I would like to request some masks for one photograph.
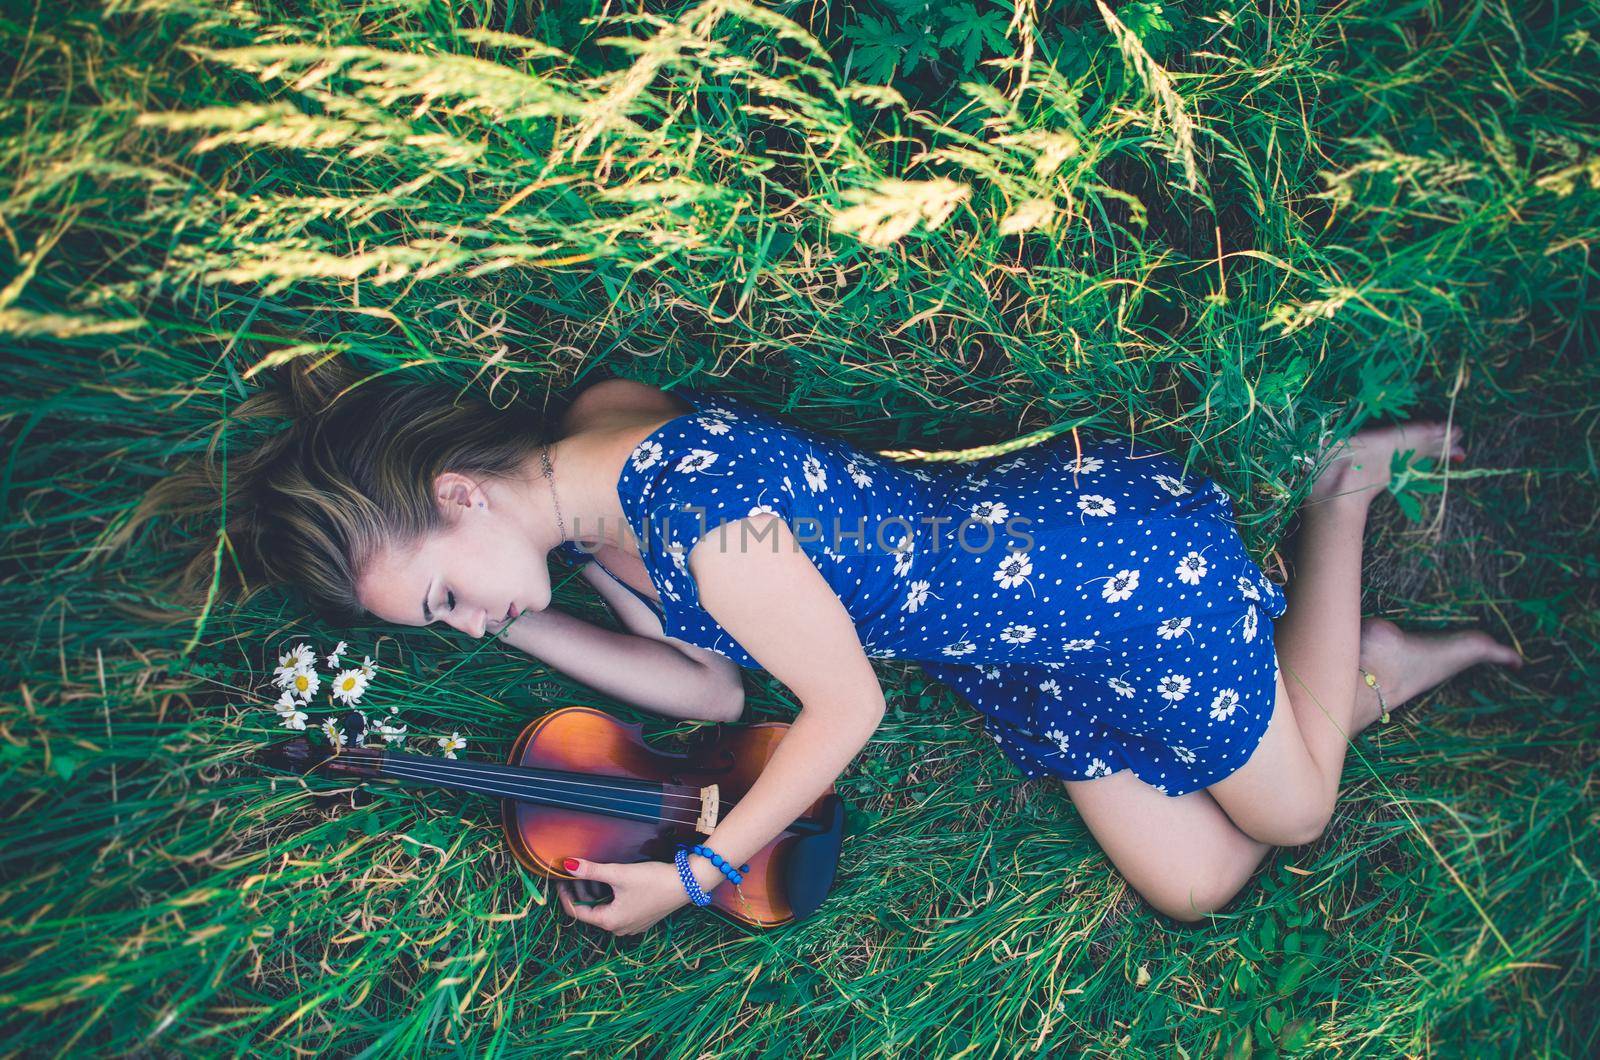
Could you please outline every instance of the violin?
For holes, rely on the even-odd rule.
[[[474,792],[502,798],[502,830],[512,855],[528,870],[549,878],[575,879],[558,866],[567,855],[598,862],[672,861],[677,843],[699,844],[757,779],[789,727],[789,723],[720,724],[701,731],[684,753],[663,752],[645,742],[640,724],[627,724],[593,708],[570,706],[550,712],[527,725],[517,737],[505,765],[483,760],[459,760],[361,746],[365,720],[353,710],[346,719],[351,746],[320,748],[303,735],[270,746],[259,754],[264,762],[295,773],[321,772],[367,777],[388,777],[409,783]],[[845,805],[831,785],[801,816],[751,858],[738,888],[727,882],[710,890],[710,909],[733,922],[766,929],[810,917],[832,889],[842,841]],[[608,900],[612,889],[596,880],[589,882]]]

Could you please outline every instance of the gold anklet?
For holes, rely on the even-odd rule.
[[[1377,696],[1380,706],[1380,723],[1388,724],[1390,720],[1390,712],[1383,693],[1374,675],[1358,665],[1358,669],[1367,685],[1373,689]]]

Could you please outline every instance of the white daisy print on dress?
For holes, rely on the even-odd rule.
[[[1096,644],[1095,638],[1076,638],[1067,640],[1062,646],[1065,651],[1086,651],[1092,649]]]
[[[1089,779],[1111,775],[1111,770],[1108,764],[1101,759],[1097,757],[1092,759],[1087,771],[1087,776]]]
[[[990,480],[986,477],[978,477],[970,480],[964,483],[962,488],[972,490],[984,488],[988,486]]]
[[[930,594],[930,582],[923,580],[918,580],[910,583],[905,601],[902,605],[902,609],[913,613],[926,602]]]
[[[1102,596],[1105,601],[1113,603],[1125,601],[1130,598],[1139,583],[1139,571],[1124,569],[1105,579],[1105,583],[1102,589]]]
[[[681,472],[695,473],[708,468],[718,460],[719,456],[715,451],[697,448],[691,450],[678,461],[675,470]]]
[[[1103,460],[1095,456],[1081,456],[1072,464],[1068,465],[1070,471],[1080,474],[1088,474],[1100,471],[1103,466]]]
[[[771,505],[765,504],[760,504],[751,508],[747,517],[753,517],[766,514],[776,515],[780,514]]]
[[[1244,619],[1242,633],[1244,640],[1248,643],[1254,641],[1258,628],[1258,619],[1257,610],[1254,605],[1250,605]]]
[[[1064,731],[1058,728],[1052,728],[1044,734],[1046,739],[1054,743],[1057,747],[1059,752],[1063,754],[1068,753],[1068,736]]]
[[[1038,685],[1039,690],[1054,698],[1059,700],[1062,695],[1061,689],[1057,681],[1053,679],[1047,679]]]
[[[852,460],[846,464],[846,470],[855,485],[859,488],[864,488],[872,484],[872,479],[865,472],[856,461]]]
[[[1101,495],[1086,494],[1078,496],[1077,505],[1080,512],[1086,515],[1098,517],[1105,517],[1115,514],[1117,509],[1114,501]]]
[[[709,434],[718,436],[728,433],[731,428],[726,419],[705,415],[695,417],[700,426]]]
[[[1251,600],[1260,600],[1261,598],[1258,590],[1253,580],[1247,576],[1241,575],[1237,577],[1236,584],[1241,595],[1245,598]]]
[[[1125,680],[1118,678],[1112,678],[1107,681],[1109,686],[1120,698],[1133,698],[1135,694],[1135,690],[1134,686]]]
[[[977,644],[966,640],[962,640],[941,649],[944,655],[959,658],[969,654],[976,650]]]
[[[1004,589],[1013,589],[1024,582],[1033,569],[1031,560],[1026,553],[1020,550],[1012,550],[1001,562],[993,577]]]
[[[1227,688],[1220,691],[1213,700],[1210,707],[1210,716],[1212,720],[1220,721],[1227,720],[1239,706],[1240,698],[1237,692],[1231,688]]]
[[[1173,496],[1182,496],[1193,492],[1190,487],[1184,484],[1180,479],[1164,474],[1158,474],[1153,477],[1155,482],[1164,490]]]
[[[822,463],[814,455],[808,455],[803,459],[802,468],[808,486],[814,492],[825,492],[827,488],[826,469]]]
[[[993,680],[999,680],[1001,676],[1001,669],[997,666],[980,667],[980,672],[986,679]]]
[[[644,441],[633,450],[631,456],[632,465],[635,471],[641,472],[656,464],[662,458],[663,452],[662,446],[654,441]]]
[[[1008,507],[1003,503],[995,501],[980,501],[971,506],[970,511],[972,519],[979,522],[994,524],[1003,523],[1010,515]]]
[[[1017,645],[1026,644],[1034,638],[1037,631],[1035,627],[1019,623],[1014,623],[1005,627],[1000,634],[1001,640],[1009,644]]]
[[[1193,620],[1189,617],[1172,617],[1163,620],[1157,627],[1157,633],[1161,638],[1169,640],[1176,638],[1190,627]]]
[[[893,549],[894,559],[894,572],[896,576],[904,576],[912,566],[913,555],[912,550],[912,539],[904,534],[898,541]]]
[[[1193,764],[1196,760],[1196,756],[1192,749],[1185,746],[1178,745],[1173,747],[1172,750],[1175,756],[1181,763],[1188,764]]]
[[[1198,585],[1209,569],[1207,562],[1199,552],[1191,550],[1178,563],[1176,572],[1181,582],[1190,585]]]
[[[1158,681],[1157,689],[1162,698],[1174,703],[1186,697],[1191,685],[1190,678],[1173,673],[1169,673]]]

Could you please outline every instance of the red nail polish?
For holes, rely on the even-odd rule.
[[[563,867],[570,872],[576,872],[580,866],[580,863],[577,859],[568,857],[563,860]]]
[[[1450,458],[1452,462],[1457,463],[1464,461],[1465,457],[1464,454],[1453,454]]]

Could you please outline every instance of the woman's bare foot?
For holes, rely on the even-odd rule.
[[[1374,675],[1391,710],[1469,667],[1485,661],[1520,668],[1524,663],[1519,653],[1480,630],[1443,633],[1405,632],[1392,622],[1375,618],[1362,618],[1359,653],[1360,665]],[[1381,712],[1376,691],[1358,678],[1355,723],[1358,732],[1379,719]]]
[[[1337,497],[1358,497],[1369,502],[1375,491],[1389,486],[1393,454],[1412,449],[1415,459],[1425,458],[1461,460],[1465,458],[1460,426],[1451,426],[1447,433],[1444,421],[1413,421],[1385,427],[1362,431],[1337,446],[1332,459],[1318,476],[1310,495],[1312,502],[1327,501]],[[1322,453],[1315,462],[1322,463]]]

